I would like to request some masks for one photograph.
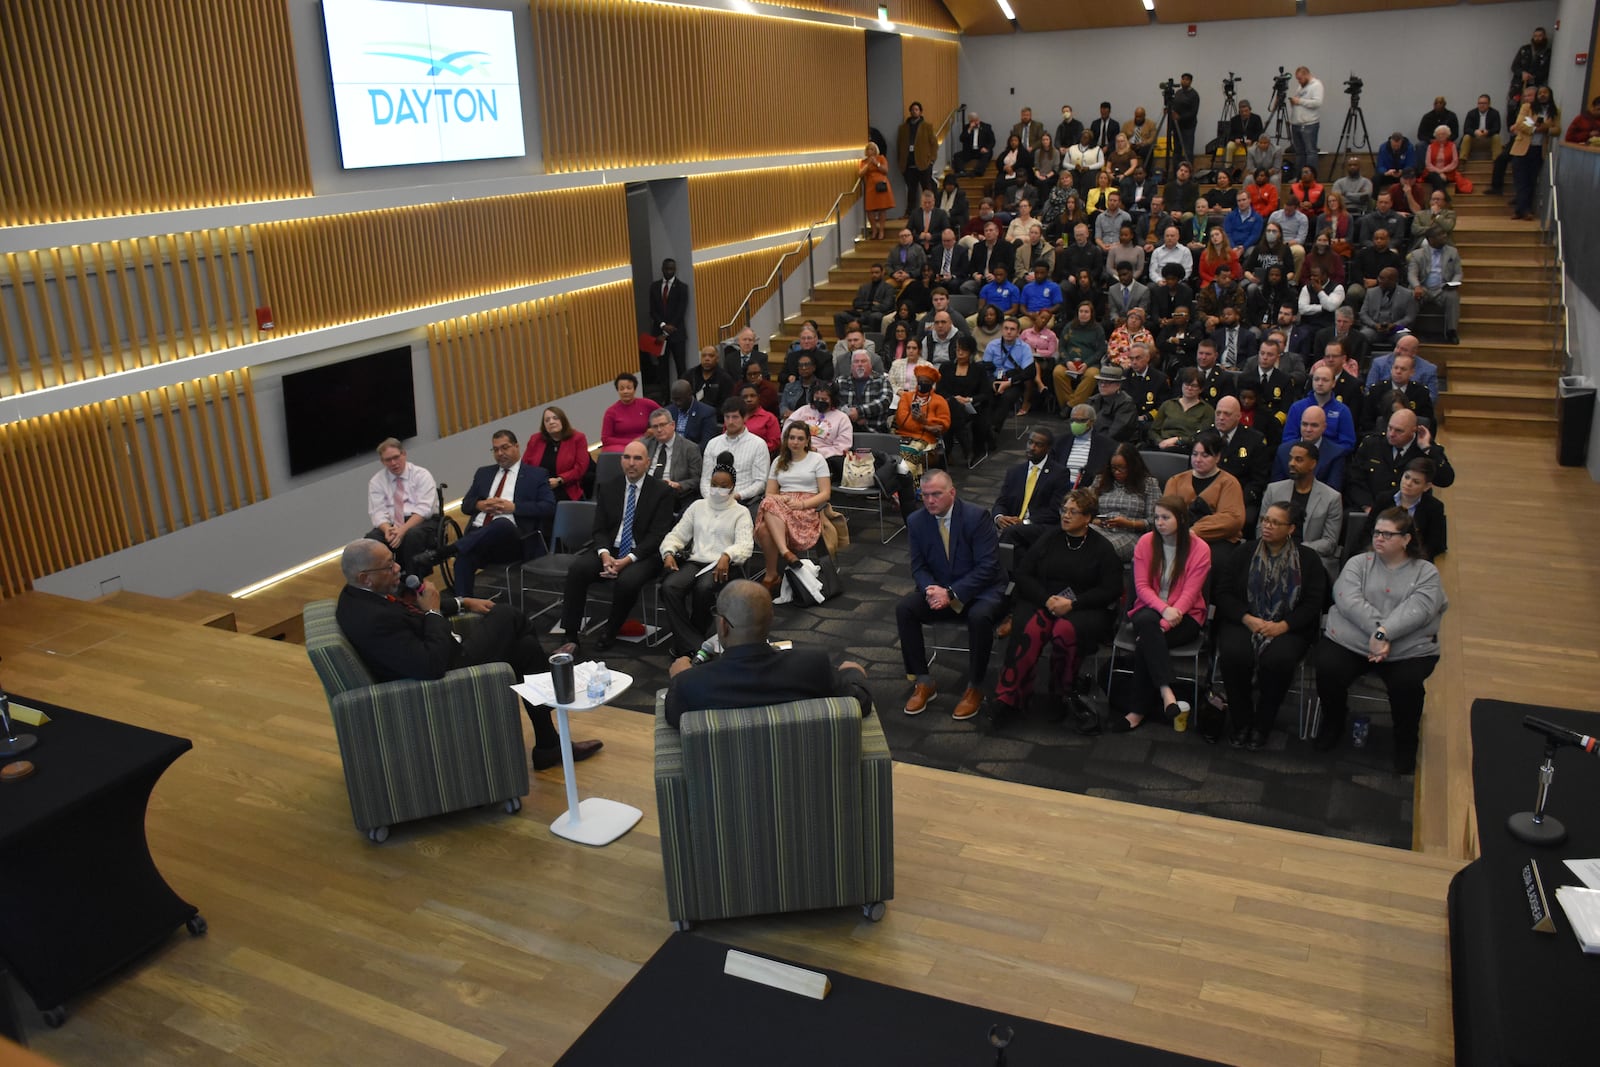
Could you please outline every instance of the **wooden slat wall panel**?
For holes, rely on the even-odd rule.
[[[50,499],[49,508],[0,507],[0,598],[27,590],[37,577],[102,556],[266,498],[270,494],[254,410],[249,372],[245,370],[0,425],[0,493],[8,500]],[[69,470],[74,491],[62,494]]]
[[[959,26],[940,0],[881,0],[888,8],[889,19],[892,23],[929,29],[956,31]],[[876,21],[879,0],[764,0],[773,6],[785,7],[859,17]]]
[[[293,58],[287,3],[256,0],[120,0],[110,5],[91,0],[0,0],[0,181],[0,225],[29,224],[311,195],[312,188]]]
[[[608,382],[623,370],[637,370],[637,338],[634,332],[633,290],[630,282],[618,282],[432,323],[427,328],[440,434],[446,436],[495,421],[577,391]],[[527,427],[516,430],[521,438],[535,428]]]
[[[251,229],[264,299],[273,307],[278,333],[294,333],[626,264],[629,254],[624,185],[610,184],[576,189],[437,203],[256,225]]]
[[[8,254],[0,265],[0,329],[7,372],[0,379],[0,395],[12,395],[248,343],[258,336],[251,317],[257,288],[248,253],[248,229],[236,228],[164,235],[127,241],[68,246]],[[246,299],[224,302],[221,293],[233,290],[235,274],[246,291]]]
[[[911,101],[921,100],[926,120],[942,124],[959,102],[958,77],[959,46],[956,42],[914,37],[901,37],[903,96],[901,114],[905,113]],[[942,125],[937,132],[942,139],[947,130]]]
[[[804,228],[822,219],[841,192],[851,188],[857,182],[857,164],[854,159],[784,168],[770,168],[690,176],[688,183],[693,245],[697,248],[706,248]],[[840,206],[848,211],[856,195],[851,193]]]
[[[698,9],[634,3],[629,0],[532,0],[545,170],[560,173],[615,167],[857,147],[866,124],[865,38],[862,30]],[[649,137],[625,136],[621,116],[641,117],[648,123]]]
[[[801,246],[796,244],[696,263],[694,267],[695,295],[700,347],[717,344],[722,338],[719,334],[720,326],[732,319],[751,289],[766,282],[781,255]],[[787,278],[804,263],[804,255],[794,255],[784,261],[783,277]],[[752,300],[752,308],[758,308],[773,294],[769,290]]]

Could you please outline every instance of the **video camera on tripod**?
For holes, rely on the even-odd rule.
[[[1223,81],[1223,88],[1226,99],[1231,100],[1236,96],[1236,83],[1243,79],[1234,72],[1229,71],[1227,76]]]
[[[1178,87],[1178,82],[1174,79],[1169,77],[1166,81],[1159,83],[1158,87],[1162,94],[1164,104],[1169,108],[1172,103],[1175,92]]]
[[[1364,81],[1352,72],[1344,83],[1343,91],[1352,97],[1353,104],[1359,101],[1359,97],[1364,87]]]

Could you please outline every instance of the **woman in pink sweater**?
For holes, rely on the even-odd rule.
[[[1138,728],[1145,720],[1152,696],[1170,722],[1188,714],[1190,705],[1175,698],[1175,678],[1169,648],[1191,643],[1199,637],[1208,613],[1202,590],[1211,565],[1211,552],[1206,542],[1191,533],[1189,508],[1181,496],[1163,495],[1154,509],[1154,529],[1140,538],[1135,547],[1133,561],[1135,600],[1128,613],[1135,638],[1133,669],[1137,708],[1111,722],[1112,732],[1127,732]]]
[[[659,405],[648,398],[636,396],[638,385],[637,376],[623,371],[613,381],[619,400],[605,410],[603,415],[601,439],[603,452],[621,452],[629,443],[642,437],[648,429],[649,416]]]

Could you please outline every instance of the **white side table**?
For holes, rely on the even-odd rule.
[[[593,846],[606,846],[631,829],[643,817],[640,809],[616,801],[595,797],[579,801],[568,713],[586,711],[608,703],[631,686],[633,679],[627,673],[611,670],[611,682],[601,700],[591,700],[586,696],[587,680],[595,665],[591,662],[574,665],[576,701],[566,706],[553,701],[553,684],[550,672],[527,676],[522,684],[511,687],[524,699],[534,704],[550,704],[556,708],[568,805],[568,810],[551,823],[551,830],[560,837]]]

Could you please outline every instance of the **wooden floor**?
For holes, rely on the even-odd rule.
[[[1586,536],[1600,517],[1600,490],[1580,471],[1555,469],[1547,441],[1445,438],[1459,481],[1448,493],[1452,550],[1442,565],[1452,602],[1443,633],[1445,661],[1431,684],[1418,791],[1418,852],[1402,852],[900,765],[896,767],[897,891],[883,924],[866,924],[853,909],[707,925],[710,936],[826,968],[1140,1042],[1240,1064],[1450,1063],[1452,1055],[1444,895],[1449,877],[1471,851],[1466,709],[1478,695],[1586,706],[1598,683],[1600,570]],[[194,738],[196,747],[162,779],[147,821],[152,850],[171,884],[207,916],[211,932],[200,941],[178,934],[153,958],[75,1004],[63,1030],[33,1032],[34,1049],[62,1064],[551,1063],[667,936],[651,775],[650,722],[636,714],[607,710],[580,718],[579,735],[604,737],[607,750],[578,769],[582,791],[640,805],[645,820],[613,847],[594,851],[553,837],[546,826],[564,807],[559,771],[540,773],[521,815],[473,811],[402,827],[380,848],[352,830],[334,738],[320,689],[302,648],[129,610],[29,595],[0,610],[0,676],[10,689]],[[48,773],[48,726],[37,759]]]

